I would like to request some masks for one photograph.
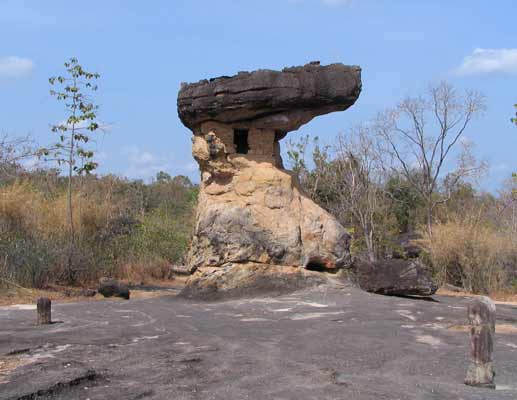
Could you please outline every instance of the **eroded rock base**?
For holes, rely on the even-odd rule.
[[[266,295],[279,295],[322,284],[328,281],[327,277],[323,274],[298,268],[264,264],[250,263],[241,264],[231,263],[222,267],[216,268],[204,268],[197,271],[187,282],[186,286],[178,296],[185,298],[209,301]]]

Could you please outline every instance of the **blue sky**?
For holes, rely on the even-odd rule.
[[[335,62],[360,65],[363,69],[363,92],[357,104],[347,111],[318,118],[289,136],[294,139],[301,134],[317,135],[327,142],[350,126],[374,117],[377,112],[394,105],[405,96],[421,93],[431,83],[446,79],[457,87],[478,89],[487,96],[488,112],[467,131],[468,138],[477,144],[477,156],[489,162],[491,169],[481,186],[494,191],[517,167],[517,129],[509,123],[517,97],[517,39],[514,1],[454,0],[238,0],[91,0],[84,2],[57,0],[0,0],[0,130],[11,135],[30,134],[44,145],[52,140],[49,125],[63,120],[63,109],[48,93],[48,77],[62,72],[62,62],[75,55],[85,68],[102,74],[97,100],[101,107],[100,119],[111,126],[97,143],[102,173],[112,172],[134,178],[150,178],[160,169],[175,174],[185,174],[197,181],[197,168],[191,157],[189,131],[179,123],[176,111],[176,98],[180,83],[260,68],[277,69],[318,60],[325,64]]]

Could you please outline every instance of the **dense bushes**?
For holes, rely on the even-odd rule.
[[[103,274],[138,281],[148,278],[164,278],[168,273],[168,265],[181,262],[187,247],[192,224],[193,209],[198,189],[185,177],[171,178],[162,174],[160,180],[147,184],[140,181],[130,181],[112,176],[98,178],[94,176],[74,178],[74,222],[76,234],[73,256],[73,271],[76,282],[87,283],[95,280]],[[64,181],[56,173],[39,171],[33,174],[25,173],[9,180],[4,179],[0,188],[0,278],[30,287],[43,287],[50,283],[64,281],[68,251],[66,193]]]

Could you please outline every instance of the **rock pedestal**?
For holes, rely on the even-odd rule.
[[[495,389],[495,382],[494,384],[495,373],[492,355],[494,347],[494,343],[496,316],[496,307],[490,298],[484,296],[474,299],[468,308],[468,319],[470,327],[470,354],[471,360],[465,381],[465,384],[472,386],[483,387]]]
[[[338,269],[349,263],[349,235],[336,219],[309,199],[301,189],[294,174],[284,169],[280,152],[280,142],[287,134],[319,115],[347,109],[355,102],[361,91],[360,67],[337,64],[322,67],[317,62],[301,67],[288,68],[281,71],[262,70],[203,81],[193,84],[183,84],[178,96],[178,113],[181,120],[193,133],[193,155],[200,167],[201,181],[194,236],[188,258],[188,265],[192,269],[241,265],[265,266],[306,267],[317,269]]]
[[[51,302],[50,298],[42,297],[37,299],[37,321],[38,325],[42,325],[51,324]]]

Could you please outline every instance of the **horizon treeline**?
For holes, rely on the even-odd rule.
[[[289,145],[288,157],[292,168],[306,194],[337,218],[352,235],[351,252],[353,257],[377,260],[393,257],[406,257],[405,248],[409,243],[423,249],[420,258],[432,268],[436,279],[440,284],[449,283],[477,293],[517,292],[517,177],[510,178],[496,195],[480,191],[467,178],[456,179],[448,175],[441,179],[434,195],[440,201],[434,210],[432,234],[427,230],[427,208],[412,183],[402,175],[378,162],[371,138],[362,131],[347,136],[341,135],[334,140],[335,146],[320,146],[316,141],[308,155],[308,137]],[[112,175],[98,176],[93,174],[73,177],[74,224],[76,228],[76,245],[73,253],[75,284],[92,285],[100,276],[110,276],[136,283],[169,278],[171,265],[184,263],[192,231],[199,187],[182,174],[174,177],[160,171],[150,183]],[[67,257],[67,178],[54,168],[25,169],[19,161],[8,160],[4,150],[4,161],[0,163],[0,279],[27,287],[42,288],[52,284],[68,284]],[[20,140],[16,147],[19,155],[27,142]]]

